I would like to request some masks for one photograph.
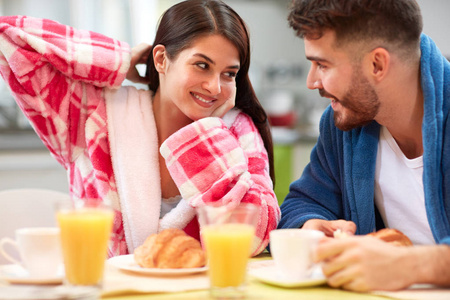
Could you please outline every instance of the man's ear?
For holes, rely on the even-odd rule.
[[[167,63],[167,59],[166,55],[165,46],[159,44],[152,48],[153,49],[152,53],[154,61],[155,67],[158,73],[162,73],[164,74],[166,69]]]
[[[380,81],[385,78],[388,73],[390,66],[391,60],[391,56],[388,50],[384,48],[378,47],[371,51],[369,55],[370,71],[369,69],[370,74],[376,81]]]

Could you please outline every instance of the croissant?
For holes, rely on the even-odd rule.
[[[134,259],[141,267],[150,268],[190,268],[201,267],[206,264],[206,259],[205,254],[201,246],[199,241],[189,236],[183,230],[171,228],[173,229],[166,229],[157,234],[151,234],[142,245],[135,249],[134,254]]]
[[[373,236],[391,244],[398,246],[412,246],[413,244],[409,238],[399,230],[390,228],[385,228],[372,233],[367,234]]]
[[[390,228],[383,228],[385,229],[378,230],[378,231],[367,234],[369,236],[373,236],[384,241],[393,244],[391,245],[402,246],[412,246],[413,244],[409,238],[399,230]],[[348,237],[348,234],[339,229],[334,232],[334,237],[337,238],[343,238]]]

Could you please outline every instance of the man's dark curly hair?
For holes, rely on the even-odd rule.
[[[328,30],[334,31],[336,35],[336,42],[338,46],[353,42],[363,42],[378,41],[386,44],[381,46],[390,46],[407,52],[414,51],[418,48],[423,25],[420,8],[415,0],[292,0],[288,20],[290,25],[296,32],[299,37],[309,39],[318,39]]]

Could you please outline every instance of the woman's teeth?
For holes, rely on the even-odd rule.
[[[214,101],[213,100],[209,101],[202,98],[196,94],[193,94],[195,98],[196,98],[202,102],[206,103],[210,103]]]

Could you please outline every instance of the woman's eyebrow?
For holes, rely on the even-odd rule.
[[[201,53],[196,53],[192,56],[198,56],[203,58],[210,63],[214,65],[215,65],[215,63],[212,59],[205,55]],[[233,66],[229,66],[228,68],[234,69],[238,69],[241,67],[238,65],[231,65]]]

